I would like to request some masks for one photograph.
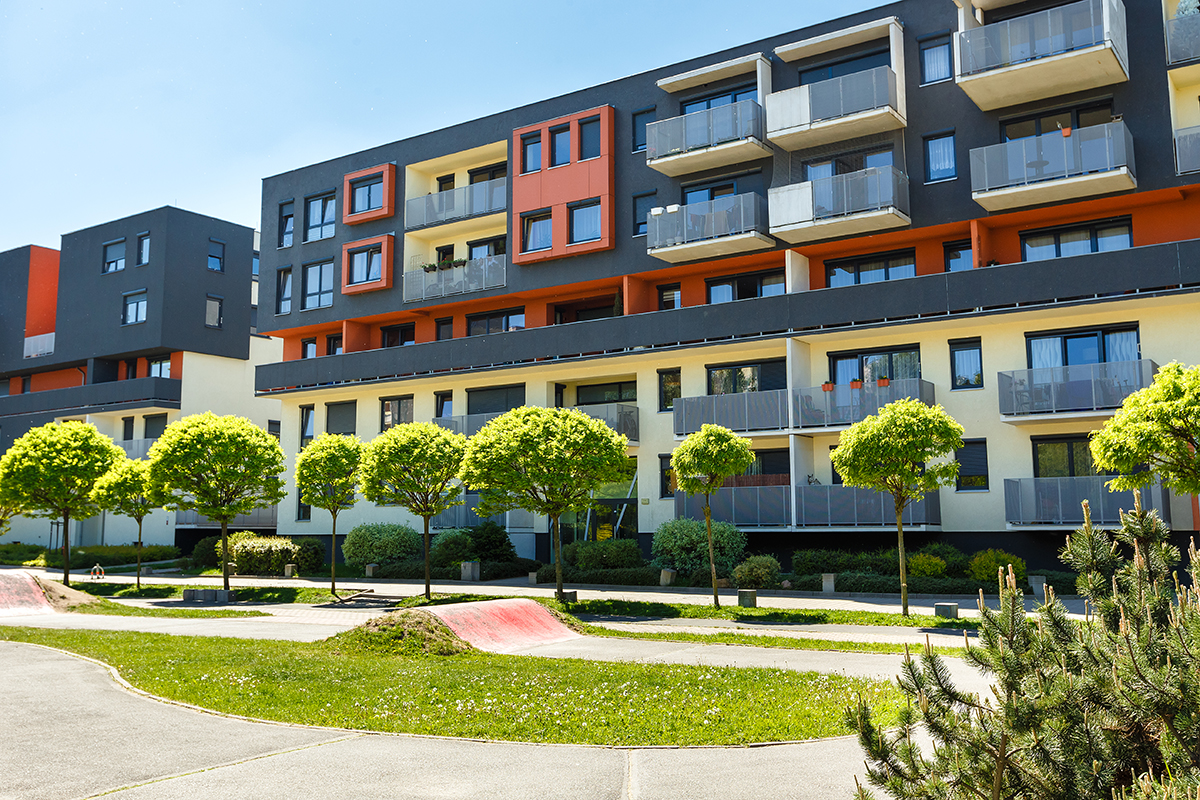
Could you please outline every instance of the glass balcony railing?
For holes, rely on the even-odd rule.
[[[411,199],[406,202],[405,227],[410,229],[503,211],[507,208],[507,178],[498,178],[491,180]]]
[[[1108,476],[1078,476],[1072,477],[1005,479],[1004,484],[1006,522],[1012,525],[1060,525],[1077,526],[1083,524],[1082,501],[1087,499],[1093,524],[1107,526],[1120,525],[1120,510],[1130,511],[1134,509],[1133,492],[1110,492],[1105,484],[1112,478]],[[1141,488],[1142,508],[1158,510],[1165,522],[1170,522],[1170,506],[1166,491],[1158,485]]]
[[[1176,64],[1194,60],[1200,58],[1200,13],[1169,19],[1167,25],[1168,63]]]
[[[959,76],[968,76],[1082,49],[1107,42],[1116,50],[1122,64],[1128,64],[1126,38],[1125,9],[1120,0],[1083,0],[1074,3],[963,31],[959,35]],[[1106,5],[1109,22],[1105,26]]]
[[[685,435],[698,431],[703,424],[717,424],[738,432],[785,429],[789,427],[787,389],[779,390],[748,392],[681,398],[675,400],[673,406],[674,431],[676,435]]]
[[[1009,416],[1093,411],[1118,408],[1130,394],[1150,385],[1158,368],[1157,364],[1149,360],[1139,360],[1019,370],[997,373],[1000,414]]]
[[[1200,126],[1177,130],[1174,135],[1177,169],[1178,173],[1184,173],[1196,171],[1200,171]],[[1199,14],[1196,19],[1200,19]]]
[[[802,485],[795,487],[798,519],[796,523],[798,527],[895,527],[896,519],[893,497],[868,489],[837,485]],[[909,505],[901,515],[904,526],[941,525],[939,493],[930,491],[924,498]]]
[[[138,439],[118,441],[117,443],[125,452],[128,458],[136,460],[146,458],[150,448],[157,439],[155,438]]]
[[[665,210],[659,214],[651,213],[648,217],[647,248],[652,249],[661,248],[747,233],[755,231],[766,233],[768,225],[767,204],[765,197],[755,194],[743,194],[722,197],[712,200],[675,207],[675,211]]]
[[[785,485],[771,486],[737,486],[720,488],[711,498],[711,512],[714,520],[728,522],[739,527],[786,527],[791,525],[790,485]],[[698,495],[688,496],[678,490],[675,494],[675,515],[679,518],[703,519],[704,496]]]
[[[898,102],[896,75],[888,65],[818,82],[807,86],[811,122],[819,122],[886,107],[897,108]]]
[[[742,100],[731,104],[688,114],[652,123],[647,126],[647,143],[646,156],[648,161],[735,141],[752,138],[764,140],[763,114],[761,106],[753,100]]]
[[[602,421],[619,434],[625,435],[631,443],[639,441],[639,410],[636,404],[630,403],[607,403],[576,406],[577,410],[591,417]]]
[[[821,178],[812,181],[814,220],[827,219],[874,211],[894,207],[906,215],[909,213],[909,186],[907,176],[893,167],[874,167],[850,173]]]
[[[499,416],[502,412],[484,413],[432,418],[432,422],[452,432],[462,434],[469,437],[475,435],[486,423]]]
[[[496,288],[503,288],[506,284],[507,256],[502,254],[467,260],[463,265],[429,271],[422,269],[410,270],[404,273],[404,302],[414,302],[426,299],[476,292]]]
[[[256,509],[247,514],[236,515],[228,524],[228,531],[239,530],[245,528],[275,528],[277,524],[278,508],[275,504],[269,507]],[[211,519],[193,510],[178,510],[176,514],[176,525],[180,527],[209,528],[221,529],[220,522]]]
[[[801,428],[848,426],[878,412],[883,406],[900,399],[915,398],[928,405],[935,404],[933,383],[917,379],[891,379],[885,387],[876,381],[864,382],[858,389],[852,384],[831,385],[828,390],[823,386],[795,390],[793,413]]]
[[[1073,130],[1068,136],[1059,131],[970,150],[972,192],[983,192],[1111,171],[1125,167],[1135,175],[1133,142],[1131,134],[1122,120]]]

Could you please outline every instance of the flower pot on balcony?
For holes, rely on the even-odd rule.
[[[825,392],[833,392],[835,384],[832,382],[826,382],[821,385],[822,390]]]
[[[436,272],[438,268],[438,264],[423,264],[423,270],[427,273],[431,273]]]
[[[863,385],[863,380],[852,380],[850,383],[850,387],[853,389],[861,389]]]
[[[890,385],[890,379],[886,377],[879,377],[876,381],[878,387],[886,387]]]

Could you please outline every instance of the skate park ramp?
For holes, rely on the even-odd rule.
[[[53,614],[54,610],[48,601],[42,589],[32,576],[21,570],[0,570],[0,617],[21,616],[40,614]]]
[[[511,598],[485,601],[434,606],[425,609],[439,618],[458,636],[480,650],[497,653],[507,653],[538,645],[567,641],[582,637],[561,622],[547,609],[535,601],[523,598]]]

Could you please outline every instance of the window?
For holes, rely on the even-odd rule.
[[[311,338],[301,340],[301,359],[312,359],[317,357],[316,340],[315,338]]]
[[[842,199],[840,192],[836,193],[832,182],[827,179],[837,175],[849,174],[872,168],[883,168],[893,166],[894,156],[891,147],[866,149],[840,154],[832,158],[826,157],[804,163],[805,181],[821,181],[814,189],[814,201],[818,209],[824,213],[833,211]]]
[[[349,284],[353,285],[382,280],[382,248],[379,244],[368,249],[351,252],[350,259]]]
[[[523,227],[522,252],[529,252],[550,249],[552,245],[552,219],[550,211],[523,216]]]
[[[877,51],[800,71],[800,85],[807,85],[860,72],[867,71],[882,66],[890,66],[890,55],[887,49]]]
[[[213,295],[206,296],[206,310],[205,323],[206,327],[215,328],[221,328],[223,324],[223,298]]]
[[[21,377],[21,394],[27,394],[31,392],[31,375],[26,375]]]
[[[302,450],[315,436],[315,417],[314,406],[309,405],[299,407],[300,417],[300,446]]]
[[[927,84],[948,80],[952,78],[951,61],[951,45],[949,36],[941,36],[934,38],[928,39],[919,43],[921,71],[921,84]]]
[[[952,179],[956,177],[955,138],[954,132],[927,137],[925,141],[926,180],[930,182]]]
[[[1032,261],[1086,254],[1127,249],[1132,247],[1131,221],[1127,220],[1108,220],[1045,231],[1025,232],[1021,234],[1023,260]]]
[[[524,307],[515,309],[468,316],[467,321],[467,335],[471,336],[491,334],[514,330],[524,329],[525,325]]]
[[[252,255],[252,276],[258,277],[260,273],[260,256],[258,252],[254,252]]]
[[[170,358],[161,358],[159,359],[153,359],[148,362],[148,377],[157,378],[170,378]]]
[[[1032,437],[1034,456],[1034,477],[1043,478],[1070,477],[1083,477],[1099,474],[1092,459],[1087,434],[1070,436]]]
[[[687,101],[681,103],[681,114],[684,115],[695,112],[724,106],[744,100],[757,100],[757,89],[752,86],[728,90],[721,93]]]
[[[294,203],[291,201],[280,204],[278,230],[279,231],[278,242],[278,247],[289,247],[293,244],[294,224]]]
[[[671,466],[671,455],[660,455],[660,498],[667,498],[674,497],[676,486],[675,474]]]
[[[266,429],[268,433],[278,440],[281,438],[281,420],[268,420]]]
[[[956,450],[956,460],[959,465],[956,487],[956,491],[984,491],[989,488],[988,481],[987,448],[985,439],[965,440],[963,448]]]
[[[381,327],[381,346],[385,348],[401,346],[407,345],[415,343],[415,325],[411,323],[403,325]]]
[[[659,310],[670,310],[682,307],[681,298],[681,291],[680,284],[671,284],[658,287],[658,306]]]
[[[437,341],[448,340],[453,338],[453,318],[443,318],[436,320],[435,327],[436,333],[435,337]]]
[[[257,333],[258,306],[253,304],[250,306],[250,323],[251,333]]]
[[[306,220],[305,241],[313,241],[332,237],[334,232],[336,213],[336,199],[333,193],[327,195],[306,199]]]
[[[572,206],[569,210],[569,243],[577,243],[595,241],[601,239],[601,210],[600,201],[597,199],[580,205]]]
[[[745,276],[735,276],[707,281],[708,304],[716,304],[745,299],[781,295],[785,293],[785,279],[783,271],[771,272]]]
[[[651,192],[643,194],[635,195],[633,199],[633,226],[634,236],[642,236],[648,233],[648,217],[656,201],[656,193]]]
[[[570,129],[567,125],[559,128],[550,129],[551,159],[551,167],[564,165],[570,163]]]
[[[781,359],[747,364],[725,365],[708,368],[708,394],[714,395],[777,390],[786,388],[786,374],[785,361]]]
[[[522,173],[528,173],[540,170],[542,158],[541,151],[541,137],[539,133],[523,136],[521,141],[522,153]]]
[[[681,371],[678,367],[673,369],[663,370],[658,373],[659,393],[659,411],[661,412],[673,410],[673,402],[681,396]]]
[[[327,418],[325,431],[331,434],[356,435],[356,401],[345,401],[347,402],[326,403],[326,412]]]
[[[466,389],[467,399],[465,411],[467,415],[502,413],[525,405],[526,398],[525,383],[494,387]]]
[[[920,349],[914,346],[884,350],[830,354],[830,377],[835,384],[844,385],[856,380],[867,381],[875,381],[881,378],[887,378],[891,380],[915,380],[920,378]]]
[[[1108,363],[1137,361],[1139,357],[1138,330],[1134,327],[1100,329],[1080,329],[1056,333],[1027,334],[1027,356],[1030,369],[1042,369]]]
[[[145,265],[149,263],[150,253],[150,234],[143,234],[138,236],[137,241],[137,266]]]
[[[225,248],[224,243],[209,239],[207,266],[210,271],[224,272]]]
[[[435,393],[435,409],[437,418],[445,418],[453,416],[453,411],[452,392],[439,392]]]
[[[292,289],[292,271],[290,267],[277,270],[276,299],[276,314],[289,314],[291,309]]]
[[[497,237],[497,238],[467,243],[468,255],[468,259],[472,260],[486,258],[496,256],[505,255],[507,251],[507,241],[506,237]]]
[[[311,521],[311,506],[298,500],[296,521]]]
[[[950,341],[950,348],[952,379],[952,389],[964,389],[981,388],[984,384],[982,368],[981,341],[977,338],[968,340]]]
[[[622,402],[637,402],[636,381],[620,381],[607,383],[578,386],[576,392],[576,405],[580,406]]]
[[[600,157],[601,153],[601,126],[599,117],[582,120],[579,124],[580,151],[579,161]]]
[[[103,272],[108,273],[119,271],[124,269],[125,263],[125,241],[120,241],[104,245],[103,252],[104,263]]]
[[[332,261],[304,266],[304,280],[302,306],[303,310],[332,306],[334,270]]]
[[[144,290],[124,295],[123,300],[123,307],[122,324],[126,325],[144,322],[146,320],[147,308],[147,294]]]
[[[125,372],[124,373],[124,378],[130,380],[138,378],[138,358],[124,359]]]
[[[362,180],[351,183],[351,213],[354,214],[381,209],[383,205],[383,175],[379,174]]]
[[[413,395],[381,399],[381,418],[380,427],[381,433],[398,424],[413,422]]]
[[[944,243],[944,263],[946,272],[952,272],[967,271],[973,268],[973,253],[970,241]]]
[[[123,429],[122,438],[123,441],[131,441],[134,437],[134,417],[124,417],[122,420]]]
[[[343,338],[342,334],[326,335],[326,355],[339,355],[343,353]]]
[[[876,255],[826,263],[827,286],[834,287],[862,284],[915,277],[915,254],[913,250],[903,253],[884,255]]]
[[[167,423],[168,415],[164,413],[160,414],[148,414],[143,417],[144,437],[148,439],[157,439],[164,433]]]
[[[1064,128],[1080,128],[1112,122],[1112,108],[1111,101],[1074,108],[1062,109],[1003,123],[1002,128],[1003,140],[1010,141],[1040,135],[1053,133]]]
[[[646,150],[647,144],[647,125],[655,121],[656,111],[654,108],[633,112],[632,119],[632,131],[633,151],[636,152]]]

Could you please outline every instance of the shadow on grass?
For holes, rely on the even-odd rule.
[[[158,599],[177,597],[181,594],[178,586],[145,584],[139,589],[133,585],[121,583],[111,583],[84,581],[72,581],[71,588],[93,595],[111,597]]]

